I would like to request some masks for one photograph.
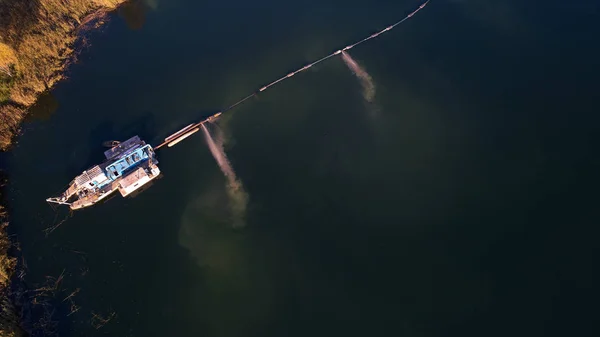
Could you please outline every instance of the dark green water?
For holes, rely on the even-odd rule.
[[[55,313],[60,336],[597,336],[593,281],[597,276],[598,200],[597,108],[599,8],[595,1],[548,1],[538,4],[522,1],[433,0],[425,10],[392,31],[349,52],[373,77],[377,90],[373,104],[364,103],[359,83],[337,57],[277,86],[235,110],[220,123],[228,138],[227,153],[250,198],[243,228],[233,227],[224,179],[201,136],[194,136],[174,148],[158,151],[163,178],[135,199],[114,198],[103,205],[80,211],[46,238],[43,229],[57,222],[54,211],[44,202],[84,169],[103,160],[101,142],[138,135],[153,144],[184,125],[223,108],[282,75],[402,18],[419,5],[419,1],[233,1],[208,3],[190,0],[153,1],[154,6],[121,11],[103,30],[90,35],[91,45],[48,100],[55,111],[28,123],[8,161],[13,227],[29,269],[25,281],[32,288],[66,271]],[[114,310],[116,317],[98,331],[89,323],[94,312],[105,316]],[[68,304],[59,300],[80,287],[73,301],[82,308],[70,317]]]

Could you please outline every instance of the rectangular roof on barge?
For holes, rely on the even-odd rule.
[[[105,181],[108,179],[100,166],[96,165],[75,178],[75,183],[79,186],[83,186],[90,182],[94,183],[94,185]]]
[[[127,153],[127,152],[136,147],[146,145],[138,136],[135,136],[104,152],[105,157],[109,160]]]

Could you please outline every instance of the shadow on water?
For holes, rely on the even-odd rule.
[[[135,0],[126,2],[120,6],[118,13],[123,18],[127,25],[129,29],[134,30],[139,30],[143,27],[145,23],[148,6],[144,1],[140,0]]]
[[[28,113],[25,118],[25,123],[36,122],[43,122],[49,120],[52,116],[58,109],[60,105],[58,101],[51,91],[44,91],[38,98],[35,104],[29,108]]]

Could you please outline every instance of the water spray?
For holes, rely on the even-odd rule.
[[[375,95],[375,86],[373,81],[371,77],[366,70],[363,69],[346,51],[342,51],[342,58],[344,62],[352,72],[359,80],[363,88],[363,96],[366,101],[371,102]]]
[[[226,191],[229,198],[233,219],[237,227],[238,226],[242,226],[244,222],[245,213],[248,201],[248,196],[244,189],[241,181],[237,177],[222,146],[223,140],[218,137],[216,143],[208,129],[203,123],[201,127],[204,133],[205,139],[210,151],[226,179],[227,181]],[[199,128],[195,128],[197,131]]]

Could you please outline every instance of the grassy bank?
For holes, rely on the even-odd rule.
[[[8,225],[8,217],[6,211],[2,205],[0,205],[0,337],[14,337],[24,335],[20,326],[20,318],[12,302],[10,294],[11,289],[10,284],[17,263],[16,258],[12,257],[9,253],[12,247],[12,243],[6,234],[6,228]],[[6,181],[0,171],[0,201],[4,200],[2,193],[2,189]]]
[[[9,147],[29,106],[33,104],[41,93],[51,88],[63,78],[65,69],[72,60],[75,53],[74,47],[80,31],[83,28],[101,24],[103,15],[117,6],[125,0],[0,0],[0,151]]]
[[[76,41],[85,30],[96,28],[103,23],[104,15],[126,0],[0,0],[0,152],[8,149],[16,135],[29,107],[35,103],[40,94],[50,89],[64,77],[64,72],[69,63],[74,61]],[[17,263],[16,258],[9,256],[13,245],[7,235],[8,217],[6,210],[1,204],[5,199],[2,193],[2,187],[5,181],[0,172],[0,337],[24,335],[21,329],[20,316],[11,300],[11,284]]]

